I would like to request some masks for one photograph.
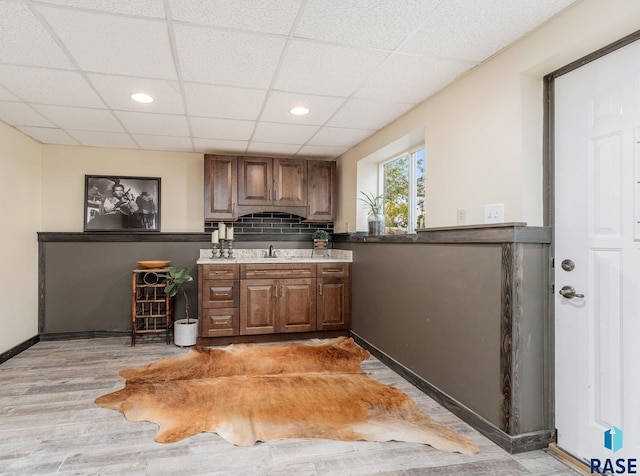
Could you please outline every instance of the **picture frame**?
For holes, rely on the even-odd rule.
[[[146,177],[99,175],[85,175],[84,200],[84,232],[160,232],[161,204],[161,179],[157,177]]]

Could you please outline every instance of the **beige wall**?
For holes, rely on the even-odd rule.
[[[41,145],[18,131],[0,122],[0,174],[3,196],[2,219],[0,223],[0,262],[4,271],[0,274],[0,300],[2,307],[0,314],[0,354],[24,342],[38,334],[38,250],[36,232],[40,230]]]
[[[543,76],[577,59],[640,29],[640,2],[636,0],[584,0],[427,100],[344,154],[340,160],[339,192],[340,198],[336,230],[345,231],[345,223],[356,223],[357,198],[357,163],[387,145],[423,128],[426,148],[426,222],[428,227],[456,225],[456,209],[467,209],[467,224],[483,223],[483,205],[493,203],[505,203],[505,222],[521,221],[533,226],[543,225],[542,187],[543,147]]]
[[[83,210],[84,175],[115,175],[153,177],[161,177],[161,232],[202,232],[204,225],[203,155],[191,153],[148,151],[69,146],[44,145],[42,165],[42,231],[51,232],[83,232]]]

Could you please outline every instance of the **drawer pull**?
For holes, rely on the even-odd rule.
[[[337,272],[341,272],[344,270],[341,268],[327,268],[322,271],[327,272],[334,273]]]
[[[213,295],[216,296],[229,296],[229,293],[227,292],[214,292]]]
[[[225,270],[218,270],[214,271],[214,274],[229,274],[229,271]]]

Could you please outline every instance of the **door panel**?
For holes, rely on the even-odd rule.
[[[264,280],[248,280],[241,281],[240,288],[241,295],[240,299],[243,304],[240,308],[240,335],[255,334],[263,334],[274,333],[276,329],[276,281]]]
[[[639,241],[636,234],[638,214],[634,166],[638,159],[637,129],[640,124],[640,43],[636,42],[555,79],[555,221],[554,225],[555,299],[555,413],[559,447],[581,459],[635,457],[640,451],[640,414],[637,403],[640,399],[640,354],[638,350],[640,299]],[[624,431],[624,448],[614,454],[603,446],[604,433],[614,426]],[[561,291],[566,286],[573,286],[577,295]],[[576,268],[563,267],[563,261],[571,259]]]
[[[242,206],[251,205],[272,205],[273,162],[271,158],[247,157],[240,157],[238,160],[238,204]]]
[[[279,303],[279,332],[307,332],[316,330],[316,300],[315,279],[311,278],[290,280],[280,280]]]
[[[206,155],[204,165],[204,175],[205,181],[204,185],[205,201],[205,219],[234,219],[236,210],[237,182],[237,164],[236,157],[230,156],[216,156]]]
[[[274,172],[274,205],[279,206],[307,206],[307,197],[306,193],[307,189],[307,165],[305,161],[297,159],[279,159],[275,158],[273,162]]]

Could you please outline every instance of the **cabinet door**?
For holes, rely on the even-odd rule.
[[[307,166],[306,161],[297,159],[279,159],[277,158],[273,160],[274,186],[274,199],[273,204],[280,207],[289,206],[307,206]]]
[[[307,221],[333,221],[335,218],[336,170],[336,162],[332,161],[307,161],[308,173],[308,212]]]
[[[312,278],[305,278],[303,279],[290,279],[280,280],[278,284],[279,288],[278,293],[278,332],[307,332],[316,330],[316,297],[315,284],[316,280]]]
[[[346,329],[350,328],[351,320],[350,285],[348,281],[331,279],[318,279],[318,293],[317,324],[318,330],[327,330]]]
[[[240,307],[240,335],[257,334],[270,334],[276,332],[276,317],[277,309],[276,304],[277,280],[242,280],[240,283],[240,299],[242,304]]]
[[[240,157],[238,160],[238,204],[242,206],[253,205],[271,205],[273,201],[273,159],[269,158],[251,157]]]
[[[205,219],[236,219],[237,176],[237,162],[236,157],[228,156],[219,156],[205,155],[204,166],[204,207]]]

